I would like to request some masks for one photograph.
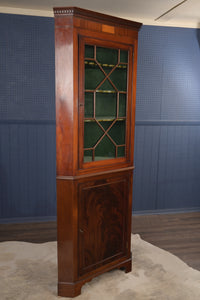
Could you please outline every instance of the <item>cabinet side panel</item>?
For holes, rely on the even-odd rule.
[[[58,250],[58,282],[73,282],[76,276],[76,271],[77,259],[76,261],[77,253],[77,215],[76,194],[76,190],[74,181],[68,180],[57,179],[57,228]]]
[[[127,198],[128,196],[128,202],[126,218],[127,226],[127,248],[130,256],[131,254],[132,256],[131,252],[131,235],[132,217],[132,211],[133,193],[133,172],[129,172],[128,175],[128,193]]]
[[[55,25],[55,47],[56,89],[56,146],[57,168],[57,175],[71,175],[73,171],[73,115],[74,117],[73,110],[73,51],[73,29],[68,26],[63,27],[59,27]]]

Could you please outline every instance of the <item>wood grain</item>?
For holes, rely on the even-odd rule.
[[[79,187],[80,192],[79,195],[80,199],[79,210],[79,259],[80,273],[83,274],[102,265],[114,260],[114,259],[125,256],[127,252],[131,255],[126,246],[126,238],[125,234],[127,230],[126,214],[127,208],[127,202],[122,200],[127,198],[128,192],[128,176],[124,176],[111,179],[109,178],[104,178],[100,180],[88,182]]]

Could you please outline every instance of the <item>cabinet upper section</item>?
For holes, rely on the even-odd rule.
[[[73,176],[108,171],[133,166],[134,125],[135,115],[136,73],[137,49],[137,36],[141,23],[134,22],[74,7],[54,8],[55,20],[56,87],[56,133],[57,155],[57,176]]]

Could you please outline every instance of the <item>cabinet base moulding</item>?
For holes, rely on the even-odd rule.
[[[90,281],[94,278],[104,273],[112,270],[119,269],[125,272],[126,273],[131,272],[132,268],[132,258],[129,258],[124,261],[114,265],[115,266],[105,267],[102,271],[96,272],[97,273],[91,275],[72,283],[73,282],[58,282],[58,296],[67,297],[72,297],[70,298],[76,297],[81,294],[81,289],[84,284]]]

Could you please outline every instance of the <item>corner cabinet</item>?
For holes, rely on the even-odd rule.
[[[131,255],[130,246],[131,228],[133,163],[135,108],[136,80],[137,44],[138,30],[142,24],[74,7],[67,8],[54,8],[55,24],[56,85],[56,144],[57,166],[57,215],[58,237],[58,295],[68,297],[74,297],[80,294],[82,285],[96,276],[113,269],[123,269],[128,273],[131,269]]]

